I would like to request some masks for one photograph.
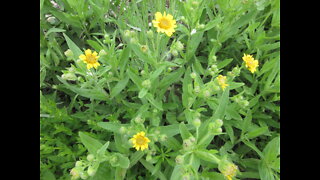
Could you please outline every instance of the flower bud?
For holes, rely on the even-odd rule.
[[[93,161],[95,157],[94,156],[93,154],[89,154],[87,157],[87,160],[91,162],[92,161]]]
[[[119,130],[120,134],[124,134],[126,132],[126,128],[122,126],[122,128],[121,126]]]
[[[141,75],[144,75],[145,73],[144,69],[143,71],[142,69],[140,72]]]
[[[147,52],[148,48],[148,46],[146,45],[141,45],[141,49],[144,53]]]
[[[87,172],[89,176],[94,176],[96,173],[96,169],[91,166],[89,166]]]
[[[149,89],[151,86],[151,82],[148,78],[146,81],[145,79],[142,83],[142,86],[145,88]]]
[[[196,77],[196,73],[194,72],[193,71],[190,75],[192,79],[195,79]]]
[[[72,179],[78,179],[80,177],[80,173],[78,169],[74,168],[72,170],[71,168],[70,174],[72,175]]]
[[[83,178],[84,180],[88,178],[89,177],[87,172],[83,172],[83,174],[82,172],[80,176],[82,180]]]
[[[151,160],[152,162],[152,156],[149,154],[147,154],[146,159],[146,161],[150,162]]]
[[[225,159],[223,159],[219,162],[218,167],[219,171],[228,179],[232,179],[236,175],[238,171],[238,167],[234,164]]]
[[[130,43],[135,44],[139,43],[138,42],[138,41],[135,37],[130,39]]]
[[[196,140],[192,135],[189,139],[192,144],[196,141]]]
[[[73,80],[73,81],[77,80],[77,78],[75,74],[73,73],[65,73],[67,74],[62,74],[61,78],[65,80]]]
[[[51,16],[52,17],[47,18],[47,20],[50,24],[54,24],[58,21],[57,20],[56,18]]]
[[[239,67],[234,67],[232,70],[232,71],[237,77],[239,75],[241,70],[240,69]]]
[[[168,139],[167,135],[163,134],[161,135],[160,136],[160,141],[164,142]]]
[[[178,51],[182,51],[184,49],[184,45],[179,41],[177,41],[176,44],[176,48]]]
[[[117,163],[119,159],[118,158],[116,155],[114,155],[110,158],[109,162],[110,160],[110,164],[116,164]]]
[[[184,157],[180,155],[178,155],[177,157],[176,155],[175,162],[178,164],[183,164],[184,160]]]
[[[222,128],[218,128],[216,129],[215,129],[214,133],[222,133]]]
[[[139,116],[138,116],[133,120],[137,123],[140,124],[144,123],[144,119],[143,119]]]
[[[183,148],[186,149],[190,148],[192,145],[193,143],[189,140],[191,139],[187,139],[183,141]]]
[[[201,30],[205,28],[205,25],[204,24],[201,24],[197,25],[197,27],[200,31]]]
[[[129,30],[125,30],[124,32],[124,36],[127,38],[128,38],[132,35],[131,34]]]
[[[64,52],[64,53],[66,57],[71,58],[72,58],[74,54],[73,53],[70,49],[69,49]]]
[[[76,167],[80,167],[84,164],[80,161],[76,161],[75,167],[76,165]]]
[[[172,70],[171,66],[170,68],[169,66],[167,69],[168,72],[171,72]]]
[[[147,33],[147,37],[151,39],[153,38],[153,31],[152,30],[148,30]]]
[[[215,123],[217,127],[221,127],[223,125],[223,121],[221,119],[217,119],[214,123]]]
[[[107,55],[107,51],[106,53],[104,49],[103,49],[99,51],[99,56]]]
[[[186,20],[184,16],[181,16],[180,19],[181,21],[185,22]]]
[[[216,62],[217,61],[217,57],[215,55],[213,56],[212,57],[213,62]]]
[[[174,56],[178,56],[178,51],[174,49],[171,51],[172,56],[173,55]]]
[[[207,98],[211,96],[211,94],[209,90],[205,90],[203,93],[204,97]]]
[[[193,120],[193,124],[196,128],[200,127],[201,123],[201,120],[198,118],[197,118]]]

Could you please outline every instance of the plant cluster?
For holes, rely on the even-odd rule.
[[[121,0],[40,0],[40,155],[40,179],[85,179],[96,180],[123,179],[198,180],[215,179],[219,180],[250,179],[272,180],[280,178],[280,19],[280,0],[173,0],[167,1]]]

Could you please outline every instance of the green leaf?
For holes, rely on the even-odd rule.
[[[163,111],[162,104],[162,102],[155,100],[153,96],[149,93],[148,92],[146,96],[145,96],[148,101],[154,106],[161,111]]]
[[[47,32],[45,36],[47,37],[48,35],[54,32],[65,32],[66,30],[59,28],[50,28]]]
[[[121,78],[123,75],[123,73],[125,69],[127,63],[129,59],[130,50],[131,49],[127,47],[125,48],[124,48],[121,54],[120,61],[119,59],[120,74]]]
[[[126,76],[126,77],[118,82],[115,87],[111,90],[110,97],[113,98],[119,94],[126,86],[129,80],[129,76]]]
[[[100,45],[100,44],[95,41],[91,40],[87,40],[87,43],[94,49],[98,52],[104,48]]]
[[[144,155],[145,153],[142,151],[137,151],[135,152],[131,155],[129,168],[130,168],[136,164]]]
[[[119,129],[122,127],[128,127],[131,125],[127,124],[123,124],[112,122],[99,122],[96,124],[100,127],[112,132],[116,133],[120,133]]]
[[[63,32],[63,35],[65,38],[68,46],[71,51],[73,52],[74,56],[74,60],[77,60],[82,53],[83,55],[83,53],[79,47],[65,34]]]
[[[229,58],[231,59],[226,59],[221,62],[220,61],[217,65],[218,69],[221,69],[229,64],[233,61],[233,58]]]
[[[144,88],[142,88],[139,93],[138,96],[140,98],[142,98],[148,93],[148,89]]]
[[[80,139],[81,141],[90,153],[96,155],[98,150],[104,145],[97,140],[87,135],[82,132],[79,132]]]
[[[150,172],[153,172],[155,168],[152,164],[143,159],[141,159],[139,160],[144,167]],[[155,175],[156,176],[161,180],[165,180],[167,179],[161,171],[160,170],[156,172]]]
[[[179,126],[180,133],[183,140],[187,139],[193,135],[188,131],[188,130],[186,126],[182,121]]]
[[[93,99],[105,101],[108,100],[108,97],[106,93],[103,89],[97,88],[91,89],[87,89],[76,87],[75,85],[71,85],[65,81],[65,80],[58,76],[56,77],[64,84],[66,88],[84,97],[85,97]]]
[[[267,133],[268,132],[269,132],[267,125],[266,127],[263,127],[257,128],[248,132],[246,135],[247,138],[250,139],[260,136]]]

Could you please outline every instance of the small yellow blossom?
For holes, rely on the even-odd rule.
[[[258,60],[256,60],[251,56],[253,55],[247,55],[245,53],[243,57],[242,58],[244,62],[245,60],[246,66],[251,73],[254,73],[257,69],[257,68],[259,65]]]
[[[236,174],[238,170],[238,167],[234,164],[230,164],[225,170],[221,172],[228,180],[232,180],[232,179]]]
[[[161,32],[166,34],[166,35],[170,37],[173,33],[174,32],[176,31],[173,29],[177,27],[176,22],[171,14],[167,14],[167,16],[165,11],[163,15],[159,12],[156,12],[155,15],[155,20],[152,20],[153,26],[157,28],[157,32]]]
[[[142,131],[133,136],[133,138],[129,139],[132,141],[134,149],[135,147],[136,149],[137,150],[141,149],[143,152],[143,150],[148,148],[148,143],[151,141],[145,136],[145,132]]]
[[[87,69],[91,69],[93,66],[96,70],[99,65],[100,67],[100,62],[99,64],[98,59],[101,56],[96,56],[99,54],[95,51],[93,52],[89,49],[88,48],[85,52],[85,55],[83,54],[82,53],[79,57],[83,62],[87,64]]]
[[[222,89],[223,90],[228,86],[230,85],[226,83],[226,78],[228,77],[221,75],[220,75],[217,77],[218,83]]]

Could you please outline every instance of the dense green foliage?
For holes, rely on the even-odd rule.
[[[239,170],[232,179],[256,179],[269,180],[280,179],[280,31],[280,0],[169,0],[165,1],[137,0],[40,0],[40,158],[40,178],[45,180],[82,178],[95,180],[124,179],[132,180],[141,179],[170,179],[174,180],[187,179],[228,179],[224,172],[235,164]],[[152,25],[156,12],[165,12],[172,15],[178,25],[171,37],[157,31]],[[85,63],[78,58],[88,49],[98,52],[100,67],[87,69]],[[151,142],[145,151],[137,151],[130,140],[139,131],[144,131]],[[242,58],[244,53],[251,55],[260,62],[256,72],[252,73],[247,69]],[[223,91],[217,80],[218,75],[226,76],[228,86]]]

